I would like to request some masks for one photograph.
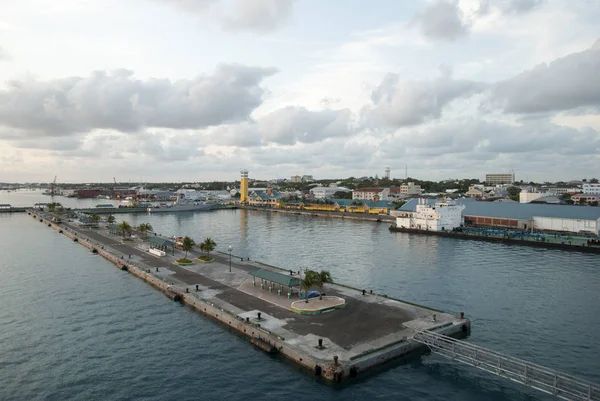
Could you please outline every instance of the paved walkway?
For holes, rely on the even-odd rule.
[[[137,248],[141,241],[121,242],[121,238],[110,234],[104,229],[80,229],[72,225],[64,224],[97,244],[126,259],[131,256],[131,260],[150,269],[153,275],[159,267],[158,274],[173,284],[194,291],[197,284],[207,296],[198,296],[210,299],[237,313],[260,311],[281,320],[286,333],[295,333],[295,335],[327,338],[339,346],[349,350],[355,345],[377,340],[405,330],[403,323],[430,314],[430,311],[419,308],[403,308],[391,305],[381,297],[370,295],[363,296],[358,292],[345,289],[340,290],[328,285],[324,290],[329,295],[339,296],[346,299],[346,308],[320,315],[299,315],[289,310],[289,306],[295,299],[288,300],[287,296],[281,296],[253,286],[248,273],[265,266],[259,263],[232,258],[231,274],[229,270],[229,256],[224,256],[217,253],[212,254],[215,260],[210,263],[195,262],[193,266],[178,266],[172,263],[185,255],[176,249],[175,256],[156,257]],[[193,251],[190,256],[195,257],[199,256],[199,252]]]

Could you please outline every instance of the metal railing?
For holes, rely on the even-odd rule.
[[[510,356],[443,335],[428,331],[417,331],[412,339],[427,346],[433,352],[462,363],[544,392],[565,400],[600,400],[600,386],[594,383]]]

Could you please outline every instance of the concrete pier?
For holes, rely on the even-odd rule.
[[[394,299],[382,294],[377,294],[337,284],[327,285],[321,291],[328,293],[325,300],[309,299],[316,310],[319,302],[332,302],[336,297],[343,299],[343,304],[337,301],[332,304],[341,308],[327,308],[327,313],[305,314],[292,311],[292,304],[299,299],[277,289],[258,286],[249,273],[261,269],[289,274],[289,270],[280,269],[257,262],[231,258],[231,273],[229,255],[214,253],[214,261],[205,264],[195,259],[194,265],[180,266],[174,262],[183,256],[183,252],[175,250],[175,255],[155,256],[141,249],[142,241],[125,241],[103,229],[84,229],[68,223],[56,224],[51,221],[51,215],[29,211],[32,216],[43,223],[40,227],[50,227],[115,264],[120,270],[126,270],[156,287],[174,300],[184,302],[204,314],[234,329],[248,338],[252,344],[268,352],[277,352],[318,375],[330,380],[339,382],[348,377],[353,377],[374,367],[423,348],[422,344],[411,339],[417,332],[428,330],[447,335],[458,335],[470,332],[471,321],[464,317]],[[196,258],[200,254],[193,250],[187,258]]]

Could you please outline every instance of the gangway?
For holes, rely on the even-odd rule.
[[[600,400],[600,386],[594,383],[510,356],[463,341],[430,331],[417,331],[411,339],[427,346],[431,351],[451,359],[510,380],[530,387],[565,400],[585,400],[589,401]]]

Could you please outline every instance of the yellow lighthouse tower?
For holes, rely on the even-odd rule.
[[[240,203],[244,203],[248,201],[248,170],[244,169],[240,170],[241,175],[240,194]]]

